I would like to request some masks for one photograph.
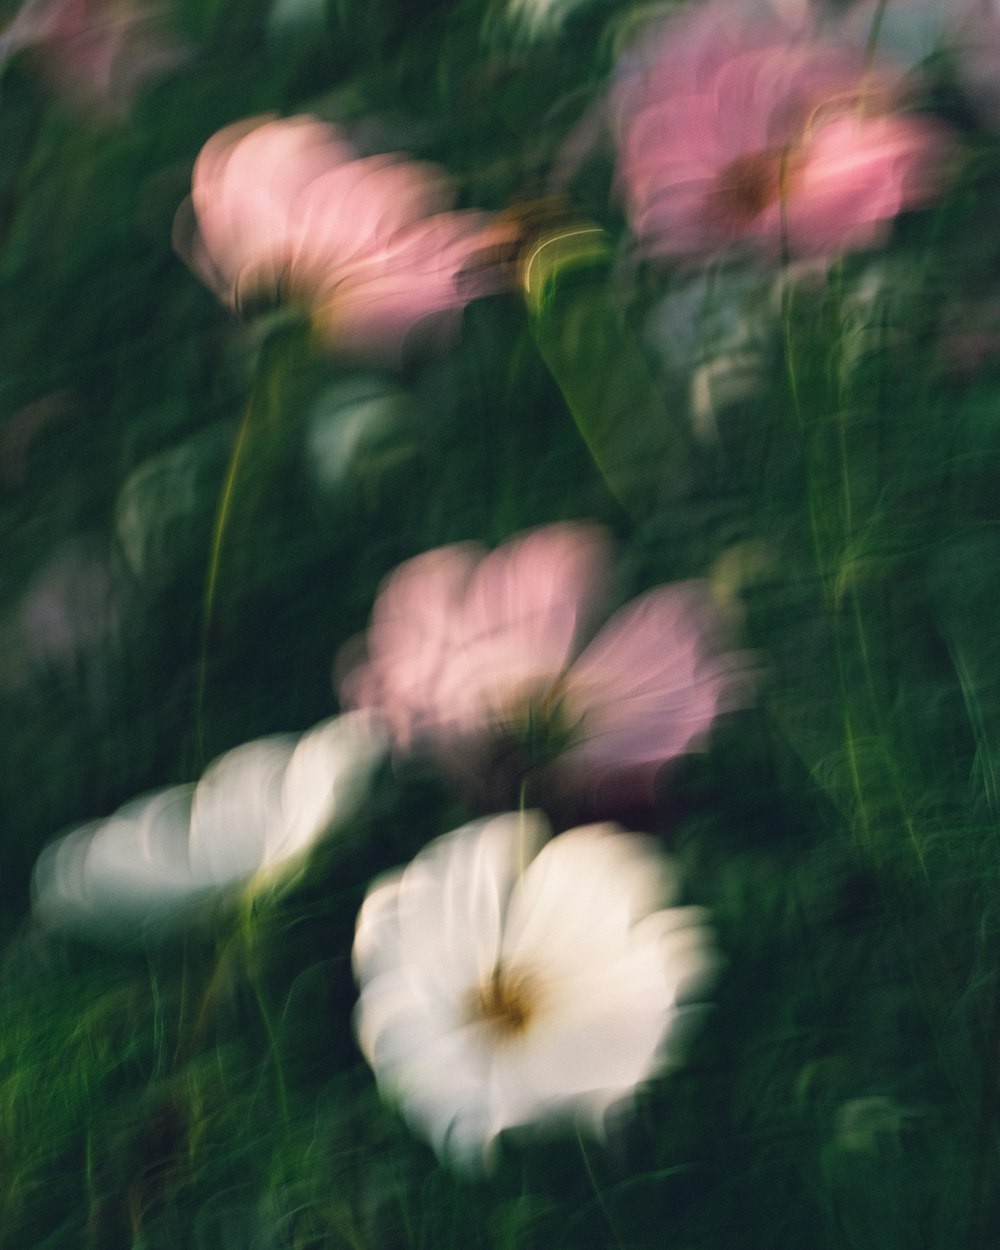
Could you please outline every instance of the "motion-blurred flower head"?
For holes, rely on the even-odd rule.
[[[818,41],[803,24],[748,19],[726,2],[694,6],[666,24],[626,59],[611,97],[619,141],[618,180],[633,229],[647,251],[655,255],[701,254],[744,240],[773,251],[782,246],[795,255],[830,256],[880,243],[898,212],[926,203],[936,192],[949,146],[944,129],[927,118],[902,112],[902,79],[891,67],[867,59],[863,48]]]
[[[461,308],[473,298],[499,288],[499,268],[475,263],[511,235],[511,228],[475,211],[451,211],[452,191],[444,173],[434,166],[407,160],[398,155],[360,156],[335,127],[308,116],[288,118],[256,118],[223,128],[206,143],[194,166],[190,205],[179,214],[174,239],[178,250],[219,297],[238,309],[253,297],[288,293],[307,305],[319,333],[335,350],[396,357],[407,335],[422,321]]]
[[[281,736],[260,739],[231,750],[212,763],[197,784],[172,787],[135,799],[104,820],[93,822],[59,839],[42,852],[34,872],[34,912],[48,925],[89,933],[140,936],[148,930],[161,930],[185,919],[195,907],[245,883],[259,887],[294,870],[324,832],[350,815],[360,801],[372,771],[384,753],[385,739],[372,718],[361,715],[336,718],[319,724],[298,738]]]
[[[156,8],[131,0],[27,0],[0,35],[0,63],[22,48],[35,48],[47,74],[64,93],[98,110],[117,115],[124,113],[145,83],[175,68],[185,58],[181,49],[155,29]]]
[[[733,706],[745,691],[745,673],[734,657],[715,654],[718,621],[704,586],[690,581],[649,591],[622,609],[581,652],[581,642],[605,587],[607,544],[603,530],[580,524],[559,524],[536,530],[487,554],[470,543],[444,547],[411,559],[392,574],[376,602],[367,639],[367,661],[351,669],[349,658],[341,695],[349,705],[376,709],[384,716],[399,747],[428,746],[449,769],[457,765],[481,784],[503,749],[521,748],[525,770],[554,761],[561,774],[594,787],[612,779],[629,782],[648,793],[661,764],[701,744],[719,711]]]
[[[374,884],[359,915],[353,960],[361,991],[355,1020],[360,1046],[386,1094],[399,1102],[410,1123],[441,1155],[470,1166],[488,1160],[491,1145],[502,1130],[570,1114],[601,1132],[609,1111],[674,1055],[663,1048],[675,1039],[681,1001],[705,983],[714,967],[710,934],[700,909],[670,907],[677,894],[676,870],[651,839],[606,824],[577,828],[548,841],[543,818],[530,812],[501,815],[460,828],[427,846],[407,868]]]
[[[102,724],[113,703],[122,674],[128,614],[127,583],[119,563],[110,558],[103,542],[90,535],[74,538],[60,545],[37,571],[10,613],[0,616],[0,691],[50,700],[55,690],[70,697],[79,714],[86,707],[87,715]]]

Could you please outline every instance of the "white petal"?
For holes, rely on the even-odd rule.
[[[661,923],[636,929],[631,949],[598,965],[580,968],[577,976],[545,982],[552,998],[541,998],[536,1025],[528,1029],[519,1045],[499,1050],[497,1062],[502,1081],[504,1123],[520,1124],[584,1100],[589,1114],[599,1114],[658,1071],[669,1030],[678,1015],[677,992],[712,967],[706,930],[693,928],[685,945],[668,952],[661,940]],[[657,922],[664,912],[648,919]]]
[[[49,925],[108,932],[116,927],[140,931],[174,917],[196,897],[197,889],[188,863],[187,838],[193,786],[181,786],[159,791],[129,803],[104,822],[92,822],[44,849],[33,872],[34,914]]]
[[[384,877],[371,888],[359,916],[353,958],[361,989],[355,1020],[359,1045],[375,1071],[384,1092],[401,1103],[410,1122],[440,1150],[464,1156],[480,1151],[497,1129],[483,1091],[490,1079],[493,1043],[488,1030],[469,1020],[477,989],[496,967],[504,915],[512,886],[548,829],[536,813],[515,813],[477,821],[429,844],[403,872]]]
[[[58,927],[67,926],[72,927],[87,920],[91,915],[84,887],[84,864],[93,833],[99,826],[99,822],[94,822],[75,831],[43,849],[35,866],[32,885],[34,914],[44,923]]]
[[[302,736],[291,755],[282,779],[281,796],[282,820],[268,827],[262,867],[271,867],[303,853],[331,826],[338,814],[354,808],[359,802],[375,768],[388,750],[388,734],[379,721],[367,713],[361,712],[331,719],[317,725]]]
[[[530,967],[538,961],[553,975],[574,975],[582,964],[615,958],[631,942],[630,931],[637,920],[671,901],[677,889],[673,870],[652,838],[624,833],[611,823],[578,828],[555,838],[543,848],[525,873],[511,899],[503,945],[504,959],[512,965]]]
[[[187,835],[192,803],[192,786],[179,786],[158,792],[127,805],[93,833],[84,864],[84,886],[89,905],[99,911],[106,906],[120,913],[141,912],[150,908],[171,907],[188,899],[196,885],[192,878],[187,849]]]
[[[196,788],[191,815],[190,854],[194,879],[200,883],[224,885],[254,874],[265,861],[270,830],[283,826],[282,786],[286,769],[292,754],[294,740],[286,737],[274,737],[247,743],[228,752],[209,766]]]
[[[511,892],[523,864],[529,860],[547,831],[543,820],[535,813],[510,813],[472,823],[430,844],[403,873],[398,902],[401,943],[409,967],[448,1002],[458,1004],[493,971],[499,955],[502,924]]]

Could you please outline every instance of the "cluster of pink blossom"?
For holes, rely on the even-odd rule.
[[[725,2],[688,7],[641,39],[622,60],[608,96],[618,149],[617,182],[633,231],[648,255],[698,256],[735,243],[751,243],[768,253],[828,257],[880,244],[898,213],[929,203],[941,186],[954,146],[947,128],[927,115],[909,110],[902,73],[870,55],[857,39],[825,40],[807,23],[748,16]],[[504,285],[508,268],[484,262],[492,255],[516,253],[520,232],[508,219],[450,208],[454,194],[443,170],[396,155],[361,156],[337,127],[312,117],[258,118],[232,124],[209,139],[195,163],[190,204],[178,217],[177,248],[221,299],[238,308],[254,295],[284,293],[305,302],[322,339],[339,350],[396,358],[414,327],[454,324],[441,317]]]

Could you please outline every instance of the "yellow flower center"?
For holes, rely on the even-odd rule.
[[[523,1035],[537,1016],[539,998],[537,984],[529,974],[497,964],[487,979],[474,991],[470,1014],[474,1022],[485,1023],[498,1040],[506,1041]]]

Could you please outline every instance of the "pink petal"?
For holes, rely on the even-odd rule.
[[[510,240],[510,228],[474,212],[450,212],[429,217],[386,237],[365,254],[356,255],[352,263],[331,267],[322,278],[315,295],[319,328],[332,348],[397,360],[409,333],[428,319],[462,308],[472,297],[499,289],[501,271],[496,265],[476,274],[474,267],[477,257]]]
[[[180,211],[175,227],[175,247],[220,298],[237,307],[247,290],[289,289],[308,305],[323,338],[334,348],[397,361],[409,332],[425,319],[463,307],[472,298],[500,288],[506,277],[502,264],[494,263],[476,269],[476,260],[513,241],[515,227],[481,213],[447,211],[454,195],[445,173],[433,165],[405,160],[398,155],[359,157],[336,128],[309,117],[243,121],[222,130],[207,142],[195,164],[190,207]]]
[[[821,127],[807,148],[807,156],[791,192],[787,208],[790,245],[800,254],[864,247],[876,243],[891,220],[903,209],[927,203],[936,194],[951,147],[942,126],[922,118],[900,114],[869,117],[842,116]]]
[[[339,688],[345,706],[376,708],[383,714],[398,745],[408,749],[416,738],[439,730],[448,713],[439,696],[447,666],[461,637],[461,615],[465,592],[476,562],[476,548],[471,545],[455,545],[428,552],[401,565],[386,582],[376,601],[368,634],[368,662],[348,671]]]
[[[450,207],[451,191],[440,170],[392,156],[379,156],[352,160],[325,171],[305,187],[294,203],[295,263],[317,282],[332,265],[337,269],[347,266],[356,258],[367,260],[413,223]]]
[[[254,119],[238,122],[218,132],[205,144],[194,166],[191,198],[198,231],[192,243],[191,263],[201,277],[229,302],[235,304],[240,288],[255,282],[272,283],[289,270],[299,236],[293,210],[308,186],[335,164],[352,160],[355,154],[332,127],[308,117],[286,119]]]
[[[525,712],[529,701],[552,687],[570,661],[580,625],[603,586],[607,553],[604,532],[590,526],[566,524],[543,527],[498,548],[481,561],[468,587],[463,612],[461,646],[448,670],[450,696],[456,707],[464,703],[480,728],[503,724]]]
[[[581,742],[568,756],[575,769],[591,771],[598,777],[620,771],[645,770],[649,777],[665,761],[699,746],[720,711],[734,707],[746,692],[746,674],[731,657],[717,658],[714,645],[719,623],[706,590],[700,583],[684,583],[651,591],[619,611],[574,664],[564,684],[566,718],[579,721]]]

